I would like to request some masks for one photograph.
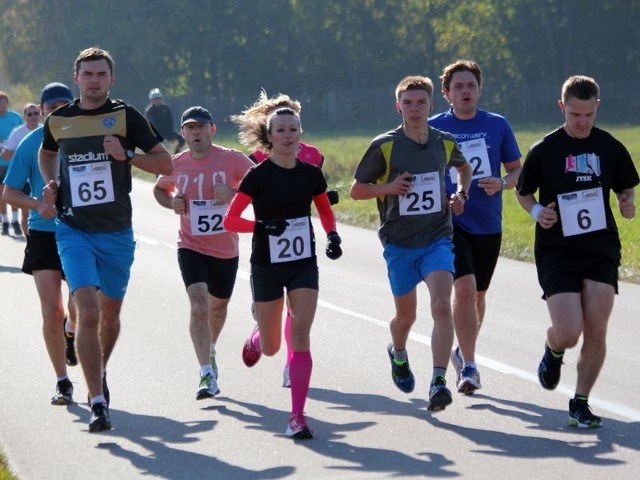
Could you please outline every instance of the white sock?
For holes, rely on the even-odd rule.
[[[203,377],[207,375],[207,374],[211,376],[212,377],[214,376],[213,371],[211,364],[204,364],[206,365],[201,365],[200,370],[201,377]]]
[[[408,357],[407,353],[406,348],[402,350],[397,350],[394,348],[392,348],[392,353],[394,357],[394,359],[401,362],[406,361],[407,361]]]
[[[7,215],[0,215],[0,217],[2,221],[2,223],[8,223],[8,219]]]
[[[16,223],[18,220],[18,212],[16,210],[12,210],[11,219],[12,223]]]
[[[107,404],[106,400],[104,396],[105,395],[97,395],[99,396],[92,397],[91,400],[91,404],[92,406],[98,403],[101,403],[105,405]]]
[[[216,345],[215,343],[211,343],[210,346],[210,357],[212,357],[216,355]]]

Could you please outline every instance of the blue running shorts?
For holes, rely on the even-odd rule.
[[[448,238],[443,238],[428,245],[417,248],[410,248],[388,243],[384,248],[383,255],[387,263],[388,277],[393,295],[398,297],[409,293],[433,271],[447,271],[454,274],[454,258],[452,241]]]
[[[72,292],[81,287],[94,286],[101,290],[103,294],[112,299],[120,300],[124,298],[130,277],[130,272],[134,257],[135,244],[132,228],[116,232],[95,233],[81,231],[70,227],[59,221],[56,231],[56,239],[59,253],[69,288]]]

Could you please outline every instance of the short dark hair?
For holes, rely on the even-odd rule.
[[[593,98],[600,99],[600,91],[599,86],[593,78],[582,75],[575,75],[568,78],[563,84],[561,92],[561,98],[563,103],[567,103],[568,99],[572,97],[582,100],[588,100]]]
[[[444,68],[441,76],[439,77],[442,83],[442,94],[449,90],[452,77],[456,73],[460,71],[470,71],[475,77],[479,87],[481,87],[482,79],[482,72],[478,63],[472,60],[458,60],[448,65]]]
[[[114,61],[109,52],[105,50],[98,47],[91,47],[85,49],[81,51],[75,61],[74,69],[75,68],[74,72],[76,75],[79,71],[81,63],[85,62],[105,59],[109,65],[110,73],[113,74],[114,65]]]

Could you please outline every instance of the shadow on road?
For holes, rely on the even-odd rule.
[[[121,410],[109,409],[114,427],[111,431],[94,434],[96,438],[105,440],[98,443],[97,448],[109,451],[112,455],[124,458],[139,470],[139,475],[151,475],[172,480],[190,480],[196,478],[207,478],[261,480],[284,478],[294,471],[293,467],[286,466],[270,468],[256,471],[224,462],[214,457],[177,448],[174,445],[189,444],[202,441],[199,434],[213,430],[218,422],[213,420],[185,422],[180,422],[161,416],[134,414]],[[90,409],[85,405],[74,404],[67,407],[69,411],[79,417],[75,422],[87,423]],[[142,453],[130,448],[123,439],[140,447],[135,449],[145,451]],[[224,411],[226,407],[219,405],[218,409]]]

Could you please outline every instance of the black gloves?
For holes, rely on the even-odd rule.
[[[327,190],[327,195],[330,205],[334,205],[339,203],[339,192],[336,190],[329,190],[328,192]]]
[[[286,220],[282,219],[272,219],[268,220],[262,221],[257,221],[255,225],[254,231],[260,231],[265,233],[268,235],[279,237],[284,233],[286,227],[290,225]]]
[[[340,246],[341,242],[341,239],[337,232],[333,231],[328,233],[327,238],[328,243],[325,250],[327,257],[333,260],[340,258],[342,254],[342,250]]]

